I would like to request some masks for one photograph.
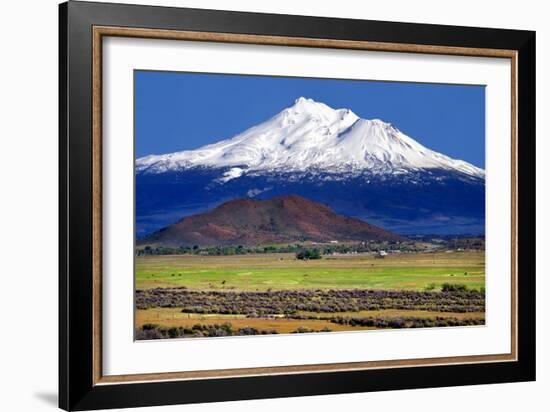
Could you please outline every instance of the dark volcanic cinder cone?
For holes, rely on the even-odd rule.
[[[229,201],[207,212],[186,217],[177,222],[158,231],[138,243],[147,244],[188,246],[197,245],[201,246],[242,245],[250,246],[271,243],[281,243],[307,241],[319,242],[340,241],[365,241],[374,240],[401,241],[406,239],[401,236],[390,232],[361,220],[336,214],[333,210],[326,206],[295,195],[273,197],[268,200],[259,200],[248,198]]]

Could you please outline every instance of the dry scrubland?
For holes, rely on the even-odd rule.
[[[174,255],[170,256],[141,256],[136,258],[136,316],[137,338],[142,339],[199,336],[217,336],[326,331],[356,330],[379,328],[423,327],[474,325],[484,324],[485,253],[481,252],[427,253],[393,254],[381,260],[365,254],[326,256],[319,260],[299,261],[291,254],[278,253],[225,256]],[[443,284],[464,285],[466,290],[441,290]]]

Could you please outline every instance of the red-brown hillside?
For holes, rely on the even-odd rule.
[[[296,195],[274,197],[268,200],[259,200],[248,198],[229,201],[207,212],[186,217],[174,224],[160,230],[139,243],[143,244],[176,245],[188,246],[197,245],[202,246],[245,245],[249,246],[272,243],[281,243],[305,241],[326,242],[333,240],[344,241],[388,240],[400,241],[405,238],[360,220],[336,214],[328,207]]]

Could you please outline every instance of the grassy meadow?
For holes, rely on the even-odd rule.
[[[465,326],[484,324],[485,253],[480,251],[442,252],[390,254],[382,259],[369,254],[330,255],[317,260],[298,260],[290,253],[272,253],[219,256],[184,255],[136,256],[136,288],[142,302],[136,309],[137,339],[146,339],[315,332],[411,327]],[[465,288],[457,291],[440,291],[445,283]],[[364,291],[373,291],[371,296]]]
[[[328,256],[318,260],[296,260],[294,254],[276,253],[223,256],[176,255],[160,256],[136,256],[136,289],[146,289],[183,286],[195,290],[242,290],[259,291],[271,289],[275,290],[359,288],[363,289],[422,290],[439,288],[443,283],[464,284],[470,289],[479,289],[485,286],[485,254],[481,252],[440,252],[436,253],[421,253],[391,254],[383,259],[378,259],[369,254]]]

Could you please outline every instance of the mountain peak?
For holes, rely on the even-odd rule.
[[[295,99],[295,103],[296,105],[301,104],[312,102],[314,102],[314,100],[310,98],[307,98],[303,96],[299,97],[300,98]]]
[[[401,132],[391,124],[379,119],[368,120],[360,118],[349,109],[334,109],[323,103],[303,96],[296,99],[293,105],[283,110],[270,119],[228,139],[196,149],[164,155],[153,155],[138,159],[135,166],[138,172],[161,173],[199,167],[222,169],[218,183],[224,183],[252,172],[256,173],[321,171],[325,174],[369,174],[373,175],[415,172],[420,170],[439,169],[477,177],[484,178],[484,171],[464,161],[452,159],[440,153],[432,151]]]
[[[335,109],[322,102],[318,102],[313,99],[301,96],[303,97],[296,98],[293,105],[284,110],[279,114],[285,116],[290,114],[295,117],[304,116],[310,116],[317,117],[317,119],[322,119],[328,122],[332,122],[343,115],[351,115],[356,116],[348,109]]]
[[[332,110],[334,110],[327,105],[321,102],[318,102],[310,98],[304,97],[302,96],[296,99],[295,98],[294,105],[291,107],[297,108],[295,107],[310,108],[328,108]]]

